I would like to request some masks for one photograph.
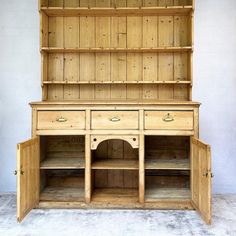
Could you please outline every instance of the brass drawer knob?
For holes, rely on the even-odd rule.
[[[108,119],[112,122],[119,122],[120,120],[120,118],[118,117],[115,117]]]
[[[172,117],[169,112],[168,114],[167,112],[167,115],[163,117],[163,121],[166,122],[170,122],[174,121],[173,115]]]
[[[68,120],[66,118],[62,117],[58,118],[55,120],[58,122],[66,122]]]

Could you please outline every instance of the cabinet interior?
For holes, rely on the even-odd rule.
[[[72,201],[84,201],[85,169],[85,140],[84,136],[41,136],[40,143],[40,151],[41,155],[40,166],[40,188],[41,192],[40,197],[40,201],[63,201],[67,202]],[[190,137],[174,136],[145,136],[145,201],[150,202],[162,199],[190,199]],[[91,186],[92,202],[106,202],[119,203],[124,202],[137,203],[139,200],[138,196],[139,188],[139,158],[138,149],[133,149],[130,144],[125,141],[116,139],[101,142],[96,149],[92,151],[91,166]]]
[[[85,138],[82,136],[41,136],[40,139],[40,201],[73,201],[84,201],[85,165],[85,145],[84,147]]]
[[[145,197],[146,201],[154,201],[158,199],[190,199],[190,137],[172,136],[146,136],[145,141]]]

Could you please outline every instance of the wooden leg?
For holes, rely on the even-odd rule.
[[[88,134],[86,134],[85,141],[85,201],[86,203],[90,203],[91,201],[91,156],[90,139],[90,135]]]
[[[145,187],[145,176],[144,159],[144,135],[141,134],[139,137],[140,141],[139,139],[139,201],[140,203],[144,203]]]

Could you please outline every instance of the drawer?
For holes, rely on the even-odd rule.
[[[50,130],[51,129],[85,129],[85,111],[38,111],[37,128],[38,129],[46,129]]]
[[[193,112],[191,111],[145,111],[145,129],[154,129],[169,130],[173,129],[174,130],[193,130]]]
[[[105,129],[103,130],[110,129],[115,129],[113,130],[120,129],[138,129],[139,127],[139,112],[137,111],[92,111],[91,116],[91,129]]]

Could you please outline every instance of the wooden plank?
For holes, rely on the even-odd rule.
[[[96,17],[96,31],[95,35],[96,41],[96,46],[99,47],[110,47],[110,18],[106,17]],[[105,81],[109,81],[110,79],[110,54],[104,53],[98,53],[100,54],[96,54],[96,79],[98,80]],[[110,86],[108,85],[95,85],[95,98],[100,99],[98,98],[103,98],[110,99]]]
[[[80,202],[80,201],[83,202],[84,200],[84,188],[68,187],[47,187],[41,192],[40,197],[40,201],[44,201],[49,202],[53,201],[66,202],[68,201],[73,202],[73,201]]]
[[[159,4],[158,0],[143,0],[143,6],[146,7],[153,7],[158,6],[158,2]]]
[[[120,203],[127,203],[134,202],[134,203],[138,202],[138,191],[137,189],[111,188],[102,188],[100,189],[95,189],[93,193],[92,199],[92,203],[95,202],[103,202]]]
[[[95,17],[80,17],[80,47],[85,48],[95,47],[95,33],[94,35],[95,29]]]
[[[173,6],[174,0],[159,0],[159,6]]]
[[[92,7],[95,7],[96,5],[96,0],[80,0],[80,7],[90,7],[88,8]]]
[[[53,7],[63,7],[63,4],[64,0],[48,0],[48,6]]]
[[[64,0],[64,6],[65,8],[70,7],[79,7],[80,0]]]
[[[145,200],[147,202],[153,202],[160,199],[166,199],[164,200],[171,199],[190,199],[190,189],[186,188],[148,188],[146,189]]]
[[[64,57],[64,81],[78,81],[79,79],[79,65],[80,67],[79,58],[80,60],[79,55],[75,54],[65,54]],[[67,100],[79,99],[80,95],[79,96],[80,89],[78,85],[67,85],[65,86],[64,87],[64,99]]]
[[[64,40],[65,40],[64,44],[65,48],[75,48],[79,47],[79,46],[80,34],[79,36],[80,31],[79,27],[80,25],[79,21],[79,17],[64,17]]]
[[[111,17],[111,45],[109,46],[116,48],[125,48],[127,47],[126,42],[127,44],[127,18],[125,17]]]
[[[48,29],[49,25],[49,19],[47,18],[49,18],[43,11],[40,16],[40,46],[43,47],[47,47],[49,43],[49,36],[48,32],[49,28]]]
[[[92,85],[88,85],[87,82],[92,81],[93,81],[96,79],[95,66],[95,54],[86,53],[82,53],[81,55],[80,53],[80,81],[83,82],[83,81],[87,83],[86,84],[80,86],[80,99],[94,99],[95,94],[94,93],[94,86]]]
[[[103,52],[110,53],[108,52],[115,53],[123,53],[127,52],[136,53],[158,53],[156,52],[165,53],[177,53],[192,52],[192,48],[191,46],[179,47],[147,47],[133,48],[129,48],[125,47],[102,47],[104,48],[99,47],[81,48],[83,47],[77,48],[69,48],[49,47],[42,47],[41,51],[49,53],[94,53],[92,52],[99,53],[105,53]]]
[[[142,47],[142,27],[139,26],[142,26],[142,18],[140,17],[129,17],[128,15],[127,20],[127,47],[130,48],[138,48]]]
[[[49,20],[49,31],[48,29],[49,37],[49,47],[64,47],[64,18],[62,17],[50,17]]]
[[[188,17],[186,16],[175,16],[174,19],[174,45],[177,46],[188,46],[188,26],[187,28],[188,22]]]
[[[140,0],[127,0],[127,7],[141,7],[142,5],[142,1]]]
[[[174,22],[173,16],[159,16],[159,46],[173,46],[174,44],[174,34],[173,29],[174,25],[173,20]]]
[[[84,157],[73,157],[55,156],[53,157],[47,158],[41,162],[40,169],[83,169],[85,168],[85,164]]]
[[[144,16],[143,19],[143,34],[142,32],[143,38],[143,45],[141,45],[145,48],[146,46],[147,48],[149,47],[153,48],[158,47],[159,43],[158,42],[158,33],[157,35],[158,29],[158,22],[159,24],[158,17],[156,16]]]
[[[190,170],[190,163],[189,159],[153,159],[146,159],[145,164],[145,169],[154,169],[158,170],[162,169],[169,170]]]
[[[42,7],[41,10],[43,12],[50,17],[61,16],[73,17],[78,16],[132,16],[155,16],[159,15],[163,16],[178,15],[189,15],[193,9],[192,6],[182,6],[176,7],[170,6],[168,7],[135,7],[131,7],[123,8],[125,7],[116,8],[102,7],[78,8],[48,7]]]
[[[159,80],[171,81],[173,80],[174,72],[174,64],[173,66],[174,61],[173,54],[159,54]],[[159,99],[165,100],[172,99],[173,99],[173,86],[169,85],[160,85],[159,88]]]
[[[110,38],[111,34],[110,30],[111,24],[111,18],[109,17],[96,17],[96,31],[95,33],[96,47],[110,47]]]
[[[52,81],[54,80],[59,81],[63,81],[64,79],[64,58],[62,54],[49,54],[48,61],[48,80]],[[59,85],[55,86],[49,86],[48,89],[48,99],[51,100],[62,100],[63,98],[64,93],[63,90],[63,85]]]
[[[138,169],[138,161],[136,160],[129,160],[117,159],[113,160],[105,159],[100,160],[93,162],[92,167],[92,169],[103,169],[120,170],[134,170]]]

